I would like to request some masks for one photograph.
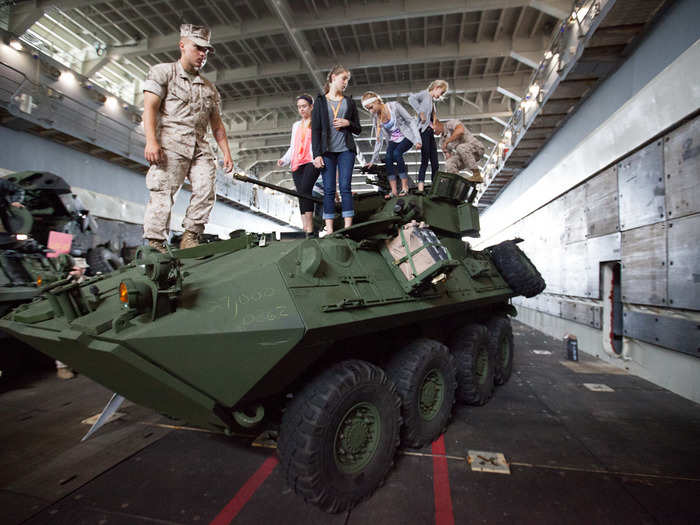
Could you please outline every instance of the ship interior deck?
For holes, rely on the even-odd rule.
[[[49,369],[19,378],[0,391],[0,504],[3,524],[66,524],[317,523],[321,524],[407,523],[700,523],[700,406],[653,384],[583,353],[579,362],[566,361],[563,343],[517,322],[514,326],[516,368],[508,384],[498,388],[492,400],[483,407],[456,406],[448,431],[432,445],[420,450],[400,450],[384,485],[370,498],[347,513],[330,515],[305,502],[288,488],[278,462],[271,433],[230,436],[197,430],[128,402],[121,406],[116,417],[85,442],[79,442],[89,427],[84,421],[98,413],[112,394],[82,375],[68,381],[58,379]]]

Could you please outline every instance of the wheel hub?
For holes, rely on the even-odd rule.
[[[432,369],[426,375],[419,392],[419,404],[420,414],[423,419],[428,421],[434,418],[439,412],[444,400],[445,381],[441,373],[436,369]]]
[[[376,407],[372,404],[363,402],[357,404],[350,409],[341,420],[336,434],[334,452],[336,463],[341,471],[345,473],[355,473],[361,471],[371,461],[378,447],[381,428],[381,423],[379,413]]]
[[[488,369],[489,361],[488,350],[484,348],[479,350],[476,361],[476,373],[478,377],[480,384],[484,384],[487,378],[488,374]]]
[[[507,364],[510,358],[510,354],[511,350],[510,348],[510,344],[507,338],[504,337],[501,343],[501,355],[502,363]]]

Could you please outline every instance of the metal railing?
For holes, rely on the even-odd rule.
[[[144,157],[145,137],[139,124],[127,124],[104,113],[90,103],[79,100],[53,87],[32,81],[21,71],[0,61],[0,103],[14,116],[46,129],[53,129],[145,166],[147,165]],[[256,213],[296,226],[302,225],[298,209],[294,200],[283,194],[263,191],[248,184],[235,181],[219,167],[217,171],[216,191],[218,195]],[[217,167],[222,163],[217,160]]]

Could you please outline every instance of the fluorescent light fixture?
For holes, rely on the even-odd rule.
[[[23,46],[22,45],[18,40],[14,39],[10,41],[10,46],[14,49],[18,51],[22,51],[23,50]]]
[[[548,59],[552,58],[553,54],[551,50],[547,50],[544,54],[544,58],[547,59]]]
[[[59,81],[69,85],[76,85],[77,83],[77,79],[74,74],[70,71],[64,71],[60,74],[59,79]]]
[[[532,84],[529,89],[529,93],[533,96],[531,97],[537,97],[540,91],[540,87],[535,83],[536,84]]]
[[[590,6],[584,6],[574,11],[574,15],[580,24],[581,23],[582,23],[588,13],[590,9]]]
[[[111,110],[115,110],[119,108],[119,104],[118,100],[114,97],[110,96],[106,98],[105,103],[105,107],[106,107]]]

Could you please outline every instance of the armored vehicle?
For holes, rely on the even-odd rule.
[[[68,274],[73,265],[72,259],[66,255],[51,259],[46,257],[44,247],[25,234],[12,234],[0,231],[0,316],[22,304],[33,300],[39,293],[41,285],[53,282]],[[37,361],[36,354],[19,345],[0,330],[0,345],[4,348],[0,355],[0,382],[4,382],[14,377],[31,363]]]
[[[18,190],[18,198],[24,205],[23,209],[8,209],[2,219],[6,230],[12,233],[28,233],[41,244],[47,246],[51,230],[72,235],[70,251],[71,256],[86,258],[89,273],[94,274],[99,272],[108,273],[122,264],[114,248],[97,242],[97,224],[90,213],[76,195],[72,193],[70,185],[61,177],[50,172],[30,171],[10,173],[4,177],[15,185]]]
[[[508,299],[516,295],[534,296],[544,288],[544,281],[513,240],[475,252],[461,237],[478,235],[479,219],[474,202],[475,186],[459,175],[440,172],[427,193],[386,200],[381,192],[356,196],[355,225],[320,238],[277,239],[273,234],[240,232],[235,238],[162,254],[143,247],[130,265],[81,283],[60,280],[44,288],[42,299],[20,307],[0,320],[0,326],[38,349],[66,363],[132,401],[205,428],[229,431],[258,424],[276,405],[285,404],[277,448],[288,483],[303,498],[330,512],[346,510],[371,494],[389,473],[398,444],[418,448],[435,440],[447,426],[455,400],[476,405],[487,403],[496,385],[508,381],[513,365],[513,338],[509,318],[516,313]]]

